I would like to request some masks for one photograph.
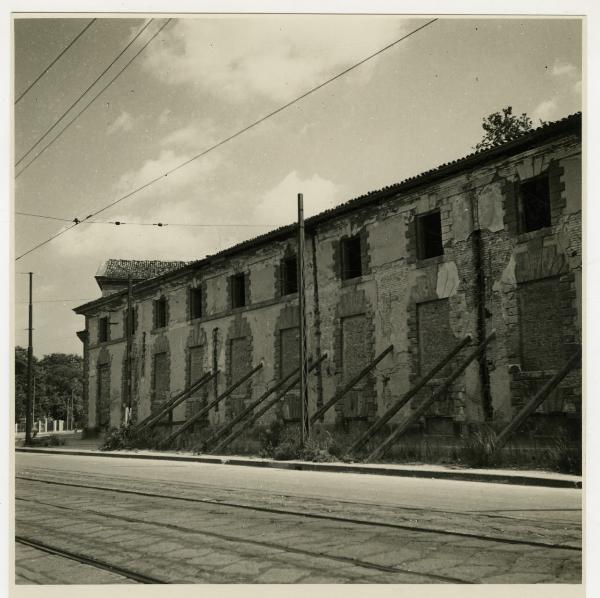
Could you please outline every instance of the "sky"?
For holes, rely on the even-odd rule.
[[[578,19],[508,18],[442,18],[243,134],[96,216],[93,220],[128,224],[81,224],[15,262],[15,344],[27,344],[27,272],[34,272],[34,353],[39,356],[53,352],[83,352],[75,332],[84,327],[83,317],[73,314],[72,307],[101,296],[93,275],[108,258],[181,260],[198,259],[295,219],[296,194],[303,192],[307,216],[470,153],[482,135],[482,118],[510,104],[518,115],[525,111],[535,122],[558,119],[581,109],[582,78],[581,23]],[[430,20],[393,16],[245,15],[173,19],[55,143],[14,180],[14,210],[68,220],[82,218],[180,164]],[[14,108],[15,160],[19,160],[148,22],[144,19],[99,18]],[[20,18],[14,21],[15,99],[88,23],[90,19]],[[70,222],[15,215],[15,257],[67,227]],[[167,21],[157,17],[76,108],[39,147],[48,142]],[[22,162],[17,172],[36,154],[35,150]],[[169,226],[145,226],[159,221]]]

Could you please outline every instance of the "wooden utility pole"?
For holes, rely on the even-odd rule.
[[[307,380],[308,376],[308,368],[306,334],[305,284],[304,266],[305,262],[304,258],[305,248],[304,214],[303,205],[303,193],[298,193],[298,227],[299,235],[298,239],[297,268],[299,303],[299,356],[300,378],[299,383],[301,407],[301,437],[303,446],[310,434],[310,420],[309,413]]]
[[[31,445],[32,435],[33,399],[34,384],[33,373],[33,349],[32,306],[32,285],[33,273],[29,271],[29,301],[28,324],[28,350],[27,373],[27,387],[26,410],[26,426],[25,445]]]
[[[125,424],[129,423],[132,413],[132,347],[133,325],[132,296],[132,278],[130,272],[128,276],[127,314],[126,347],[126,384],[127,400],[125,416]]]

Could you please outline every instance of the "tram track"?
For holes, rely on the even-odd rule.
[[[15,499],[63,510],[72,511],[137,525],[166,529],[181,534],[206,537],[237,544],[246,544],[252,546],[279,551],[286,554],[291,554],[326,560],[363,569],[393,574],[416,576],[432,582],[470,584],[475,582],[461,578],[418,571],[407,568],[380,564],[356,558],[334,555],[312,550],[304,549],[274,542],[264,541],[205,530],[198,530],[171,523],[163,523],[89,509],[77,508],[17,497]],[[148,576],[115,566],[115,572],[131,579],[136,575],[141,579]],[[73,560],[90,559],[89,563],[83,560],[87,564],[93,564],[92,560],[102,564],[102,561],[73,553]],[[49,547],[55,549],[59,554],[68,552],[56,547]],[[171,583],[164,581],[155,582],[149,581],[139,583]],[[106,569],[111,570],[112,565],[104,562]],[[117,569],[121,569],[124,573],[120,573]]]
[[[571,544],[547,542],[525,539],[512,538],[464,531],[451,530],[390,522],[339,516],[335,515],[238,503],[230,501],[184,496],[180,496],[137,490],[43,479],[18,475],[15,479],[29,482],[76,488],[144,497],[148,498],[179,501],[257,512],[281,516],[290,516],[316,520],[323,520],[359,526],[369,526],[438,535],[473,539],[491,543],[528,546],[535,548],[581,552],[582,548]]]
[[[16,535],[14,540],[18,543],[48,554],[56,556],[100,569],[134,581],[141,584],[166,584],[170,582],[143,574],[88,555],[86,555],[49,544],[33,538],[20,535]]]

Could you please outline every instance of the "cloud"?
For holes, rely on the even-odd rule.
[[[577,74],[577,68],[572,64],[568,62],[557,60],[554,64],[552,70],[552,75],[560,77],[563,76],[573,76]]]
[[[159,143],[164,147],[173,147],[189,149],[200,151],[215,143],[217,139],[217,130],[212,121],[206,119],[198,124],[191,124],[171,132],[162,138]]]
[[[124,111],[117,118],[107,129],[107,134],[111,135],[119,131],[128,131],[132,129],[134,125],[134,119],[129,113]]]
[[[309,178],[301,178],[297,171],[292,171],[272,189],[263,195],[262,199],[257,205],[254,211],[253,218],[255,222],[274,224],[288,224],[297,220],[297,193],[303,193],[305,218],[331,208],[340,203],[342,195],[342,189],[333,182],[323,178],[316,174]]]
[[[391,17],[321,16],[296,16],[292,17],[274,16],[259,19],[247,18],[229,19],[228,27],[222,27],[222,19],[184,19],[179,21],[165,33],[164,43],[149,46],[144,61],[144,67],[156,77],[171,84],[190,84],[210,93],[233,102],[247,102],[250,96],[265,96],[279,101],[291,98],[300,92],[306,90],[345,67],[379,49],[405,32],[406,20]],[[359,77],[371,72],[375,61],[362,65],[355,73]]]
[[[532,114],[532,119],[535,125],[539,122],[539,120],[545,121],[549,121],[554,119],[559,116],[558,104],[556,99],[549,99],[541,102],[534,110]]]
[[[162,125],[166,124],[170,119],[172,114],[171,110],[169,108],[165,108],[161,113],[158,118],[158,122],[161,126]]]

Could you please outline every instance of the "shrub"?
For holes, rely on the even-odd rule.
[[[105,451],[124,449],[149,448],[155,448],[158,442],[159,438],[152,428],[147,428],[138,432],[133,425],[127,424],[117,428],[113,428],[108,432],[100,450]]]
[[[31,446],[45,447],[60,446],[65,445],[65,440],[56,435],[32,438],[31,442]]]

